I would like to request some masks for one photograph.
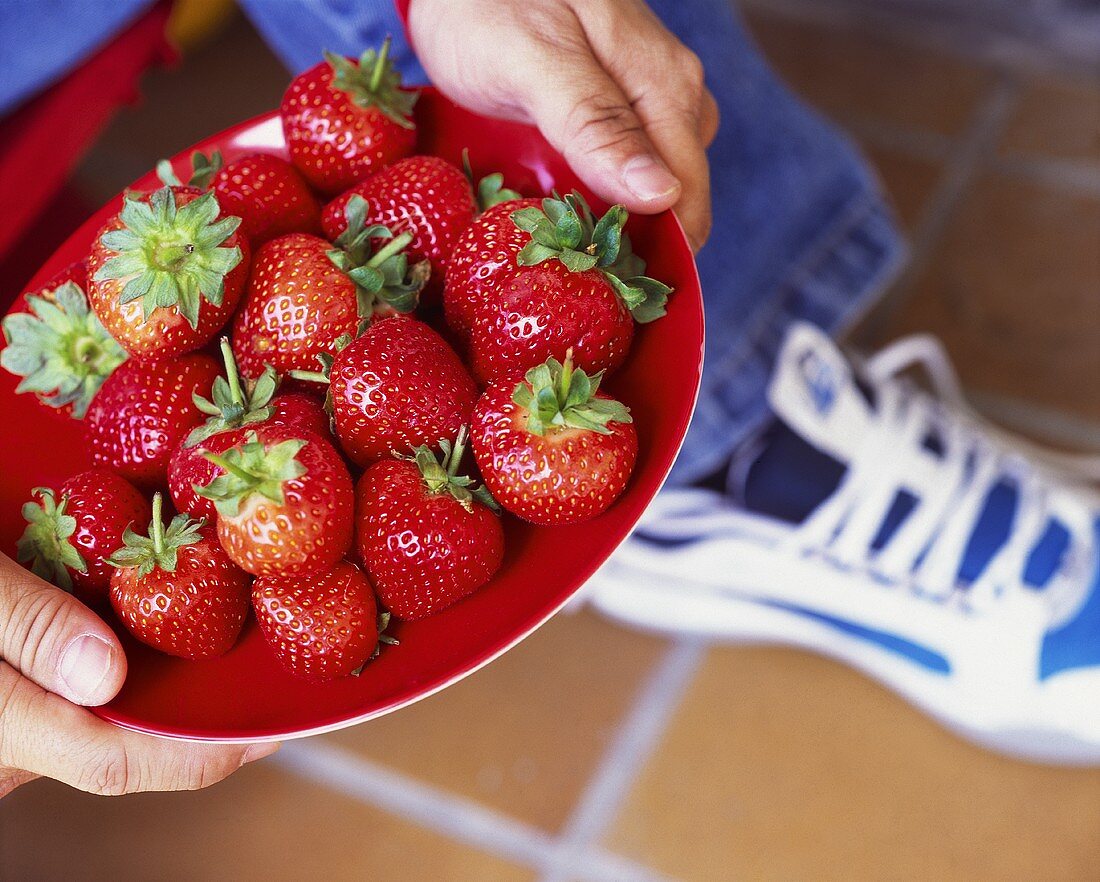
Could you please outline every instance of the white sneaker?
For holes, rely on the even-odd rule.
[[[796,644],[845,661],[882,681],[957,731],[995,749],[1049,762],[1100,763],[1100,502],[1068,477],[1097,469],[1097,461],[1046,453],[987,425],[966,409],[943,350],[932,337],[901,340],[854,370],[826,336],[811,325],[797,325],[790,330],[768,392],[777,422],[735,457],[721,489],[666,490],[659,495],[630,540],[594,577],[584,596],[613,618],[655,630],[696,632],[733,640]],[[936,400],[898,376],[917,362],[926,367],[940,397]]]

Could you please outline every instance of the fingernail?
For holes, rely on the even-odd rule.
[[[271,755],[278,751],[281,746],[281,742],[266,742],[251,744],[243,754],[241,765],[244,765]]]
[[[624,184],[638,198],[645,201],[653,201],[664,198],[679,189],[680,183],[664,165],[652,156],[640,155],[629,160],[623,168],[622,177]]]
[[[74,639],[64,651],[60,665],[60,675],[69,693],[67,697],[72,701],[82,704],[100,697],[98,692],[112,665],[113,648],[106,641],[92,634],[85,634]]]

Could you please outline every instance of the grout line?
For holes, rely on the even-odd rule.
[[[373,806],[414,824],[476,848],[489,854],[541,871],[556,864],[559,845],[553,836],[537,828],[405,775],[352,752],[317,739],[288,742],[267,762],[359,802]],[[585,855],[584,878],[601,882],[628,879],[640,882],[663,882],[663,877],[646,867],[602,849],[593,849]]]
[[[323,785],[355,800],[373,805],[401,818],[489,852],[529,866],[542,867],[553,858],[554,841],[550,834],[399,773],[349,751],[315,739],[286,743],[271,761],[289,771]]]
[[[1013,155],[999,157],[993,160],[991,167],[999,173],[1025,179],[1042,185],[1067,191],[1071,196],[1085,196],[1100,197],[1100,167],[1089,163],[1045,157],[1038,157]]]
[[[1017,397],[966,389],[966,395],[978,411],[996,423],[1030,437],[1089,454],[1100,453],[1100,422],[1058,409],[1045,407]]]
[[[707,642],[697,637],[686,637],[674,643],[646,680],[634,705],[566,823],[553,865],[543,878],[543,882],[563,882],[581,870],[586,852],[602,835],[616,816],[645,763],[656,748],[678,707],[683,693],[693,678],[704,656]]]
[[[1012,75],[1003,74],[978,107],[967,131],[947,163],[940,181],[925,207],[913,233],[909,263],[895,285],[871,311],[860,327],[857,341],[860,346],[870,346],[879,341],[899,311],[913,294],[918,280],[944,235],[951,219],[977,174],[982,161],[992,153],[1018,99],[1019,83]]]

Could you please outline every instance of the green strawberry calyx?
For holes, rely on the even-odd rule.
[[[202,519],[193,519],[186,513],[177,514],[165,528],[162,516],[162,494],[155,493],[152,502],[152,515],[146,536],[139,534],[128,525],[123,534],[123,546],[108,558],[108,563],[117,568],[136,568],[138,577],[149,575],[155,569],[173,573],[176,569],[179,548],[202,541],[200,532],[206,521]]]
[[[94,275],[94,281],[125,280],[118,300],[122,305],[140,299],[145,321],[158,308],[176,308],[192,328],[197,328],[201,299],[220,307],[223,298],[225,276],[240,263],[242,256],[239,246],[224,246],[242,221],[237,217],[219,217],[220,208],[213,192],[208,192],[177,208],[175,193],[167,186],[155,191],[147,202],[129,193],[119,215],[123,228],[104,233],[99,242],[113,254]]]
[[[194,486],[196,493],[213,501],[219,514],[228,517],[237,517],[242,503],[255,494],[280,505],[285,502],[283,484],[305,475],[307,470],[296,457],[308,442],[301,439],[289,439],[266,447],[257,437],[256,432],[249,432],[245,442],[219,455],[204,451],[202,455],[221,469],[222,473],[204,487]]]
[[[219,150],[215,150],[208,156],[200,151],[194,151],[191,155],[191,174],[185,185],[203,190],[209,189],[213,179],[224,166],[223,154]],[[176,174],[170,160],[162,159],[156,165],[156,175],[163,185],[176,187],[185,186]]]
[[[425,444],[415,448],[412,456],[401,457],[415,462],[430,493],[435,494],[448,493],[468,511],[472,511],[475,500],[495,512],[501,511],[499,505],[484,485],[475,485],[473,479],[466,475],[459,475],[458,471],[465,452],[467,440],[467,426],[462,426],[453,443],[447,439],[440,439],[439,446],[442,452],[442,459],[438,458],[432,449]]]
[[[629,214],[621,204],[613,205],[597,222],[583,196],[576,190],[562,198],[555,194],[542,200],[542,209],[530,206],[518,210],[510,216],[517,227],[532,236],[516,257],[519,266],[534,266],[550,259],[558,259],[571,273],[596,269],[602,274],[638,322],[647,323],[665,315],[668,296],[673,288],[645,275],[645,261],[632,251],[629,235],[623,230]]]
[[[327,252],[328,259],[355,283],[361,324],[359,331],[363,332],[376,312],[386,310],[401,313],[410,313],[417,307],[420,292],[430,276],[430,264],[426,259],[410,265],[404,250],[412,240],[412,233],[404,232],[395,236],[386,225],[366,223],[368,203],[362,196],[356,194],[350,197],[345,207],[346,230],[335,241],[335,248]],[[389,239],[377,251],[373,251],[372,239]]]
[[[369,49],[362,54],[357,62],[341,55],[325,50],[323,56],[330,66],[332,86],[347,95],[352,104],[362,109],[375,108],[390,120],[403,128],[413,129],[412,110],[419,96],[418,91],[401,89],[402,77],[388,57],[392,39],[387,37],[379,50]]]
[[[387,645],[396,646],[400,645],[400,641],[396,638],[386,633],[391,621],[391,614],[388,612],[381,612],[377,615],[376,626],[378,633],[378,640],[373,651],[364,664],[352,671],[350,675],[356,677],[360,676],[367,663],[374,660],[380,655],[382,646]]]
[[[68,498],[63,495],[59,501],[51,488],[37,487],[32,492],[38,501],[27,501],[22,508],[22,514],[28,525],[17,544],[17,559],[23,563],[30,563],[32,572],[36,575],[67,591],[73,590],[71,572],[88,573],[87,562],[70,540],[77,528],[76,518],[66,513]]]
[[[213,384],[211,399],[207,399],[196,392],[191,397],[197,408],[208,416],[205,422],[191,431],[184,443],[184,447],[192,447],[215,434],[262,422],[270,418],[274,411],[272,400],[279,386],[278,376],[273,367],[267,364],[258,378],[242,382],[229,340],[222,336],[220,346],[226,375],[217,377]]]
[[[544,435],[553,430],[571,428],[591,431],[601,434],[611,434],[610,422],[631,423],[632,418],[628,407],[615,399],[595,397],[604,373],[600,371],[590,377],[581,369],[573,367],[572,350],[568,350],[564,364],[551,357],[543,364],[529,370],[524,380],[516,385],[512,398],[513,402],[527,411],[527,430],[536,435]]]
[[[89,307],[84,291],[74,282],[67,282],[50,292],[26,297],[29,312],[10,313],[0,324],[6,346],[0,353],[0,366],[22,379],[15,392],[33,392],[45,404],[58,408],[71,404],[73,417],[83,418],[92,398],[106,379],[126,358],[126,352],[109,334]]]
[[[499,172],[490,173],[479,180],[476,179],[470,162],[468,148],[463,148],[462,154],[463,170],[474,192],[479,211],[483,212],[496,205],[522,198],[521,193],[503,186],[504,180],[503,174]]]

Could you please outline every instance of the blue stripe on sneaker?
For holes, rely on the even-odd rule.
[[[863,626],[850,621],[838,618],[796,605],[778,601],[760,600],[763,605],[787,611],[828,626],[846,634],[868,641],[896,654],[903,656],[935,673],[949,674],[951,670],[948,660],[937,652],[919,645],[897,635]]]
[[[1089,596],[1074,618],[1057,630],[1049,633],[1044,640],[1040,660],[1040,678],[1045,679],[1061,672],[1089,667],[1100,667],[1100,564],[1089,590]],[[1100,545],[1100,519],[1095,524],[1096,540]]]

